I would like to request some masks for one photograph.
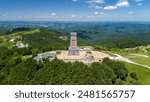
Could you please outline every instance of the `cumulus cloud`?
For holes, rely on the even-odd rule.
[[[138,3],[138,2],[142,2],[144,0],[133,0]]]
[[[104,15],[106,13],[101,12],[98,14]]]
[[[96,9],[99,10],[97,9],[102,9],[103,7],[93,4],[88,7]]]
[[[110,5],[103,8],[105,10],[113,10],[119,8],[116,6],[112,6]]]
[[[113,6],[111,5],[106,6],[102,9],[107,10],[111,10],[118,9],[120,7],[129,7],[130,5],[128,1],[129,0],[118,0],[118,2],[114,5]]]
[[[128,0],[119,0],[117,4],[115,5],[118,7],[129,7],[130,4],[129,4]]]
[[[130,14],[134,14],[136,12],[131,11],[127,12]]]
[[[120,7],[129,7],[130,5],[128,1],[129,0],[118,0],[118,2],[114,5],[109,5],[104,7],[103,9],[106,10],[111,10],[118,9]]]
[[[141,3],[137,3],[138,6],[141,6],[143,4]]]
[[[54,12],[50,14],[53,16],[56,16],[56,13]]]
[[[130,2],[128,1],[132,1],[130,0],[115,0],[118,1],[114,4],[109,5],[111,4],[109,4],[109,0],[108,1],[106,0],[84,0],[85,1],[81,3],[84,3],[88,4],[89,8],[92,8],[97,10],[101,9],[106,10],[111,10],[118,9],[122,7],[130,7]],[[143,1],[144,0],[132,0],[133,1],[139,6],[141,6]],[[77,1],[80,1],[81,2],[82,0],[71,0],[75,2]],[[103,5],[101,4],[106,3]]]
[[[132,0],[139,6],[141,6],[143,1],[144,0]]]
[[[97,15],[100,13],[96,12],[93,14]]]
[[[75,15],[70,16],[73,18],[74,18],[77,16]]]
[[[89,4],[89,8],[93,8],[99,10],[97,9],[102,9],[103,7],[99,5],[106,2],[104,1],[106,0],[87,0],[86,3]]]

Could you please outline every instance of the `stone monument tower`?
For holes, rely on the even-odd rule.
[[[71,55],[69,56],[74,55],[79,55],[79,48],[77,46],[77,33],[75,32],[71,32],[70,37],[70,45],[68,55]]]

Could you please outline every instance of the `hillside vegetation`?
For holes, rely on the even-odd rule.
[[[149,38],[150,40],[150,24],[140,23],[136,23],[132,22],[128,23],[120,22],[117,23],[113,22],[104,22],[98,23],[100,22],[94,22],[86,23],[82,22],[84,23],[68,24],[72,27],[68,27],[67,24],[64,24],[66,29],[58,29],[58,31],[63,32],[67,32],[67,33],[73,30],[77,32],[78,32],[80,38],[85,39],[90,42],[95,44],[106,43],[110,43],[114,42],[115,43],[117,39],[120,43],[120,40],[129,40],[131,42],[141,42],[140,45],[142,42],[146,43],[150,43]],[[60,25],[62,26],[61,23]],[[126,46],[129,47],[131,46]],[[57,25],[59,25],[58,23]]]
[[[150,85],[150,69],[145,68],[140,66],[127,63],[125,63],[125,64],[128,69],[129,73],[136,72],[137,74],[139,84],[148,85]],[[131,83],[137,84],[137,81],[133,80],[129,75],[127,82],[123,83],[126,84],[130,83],[133,84]]]
[[[14,49],[9,49],[5,47],[0,47],[0,84],[7,85],[22,85],[26,84],[28,85],[32,84],[41,85],[65,85],[73,85],[71,84],[76,85],[74,84],[81,85],[109,85],[113,85],[116,81],[118,79],[125,81],[128,75],[128,73],[127,69],[123,63],[122,62],[118,62],[112,61],[108,59],[105,59],[103,63],[94,63],[90,66],[88,66],[82,63],[78,62],[70,63],[66,63],[60,60],[56,59],[52,61],[47,60],[49,59],[44,59],[43,62],[39,62],[39,63],[31,58],[23,59],[22,57],[25,53],[24,49],[20,49],[12,48]]]
[[[2,36],[0,36],[0,42],[1,40],[0,46],[13,47],[15,47],[15,43],[16,45],[17,41],[20,41],[24,43],[28,43],[29,45],[29,49],[41,49],[43,51],[47,51],[63,49],[67,49],[69,44],[68,42],[69,42],[68,40],[64,40],[59,38],[60,35],[61,37],[60,33],[57,32],[53,30],[37,29],[32,29],[25,31],[21,31],[13,30],[12,33]],[[10,41],[13,39],[15,41]]]
[[[149,84],[149,80],[150,70],[145,68],[130,64],[122,62],[112,61],[106,58],[102,63],[93,63],[92,65],[88,66],[82,63],[78,62],[70,63],[66,63],[57,59],[50,61],[48,59],[44,59],[43,62],[38,62],[33,60],[33,57],[40,53],[48,51],[59,50],[64,50],[68,49],[69,45],[69,38],[68,33],[63,33],[65,30],[62,32],[57,29],[32,28],[31,28],[14,28],[16,29],[9,30],[0,36],[0,84],[7,84],[16,85],[29,84],[27,85],[34,84],[48,85],[50,84],[54,85],[61,84],[59,85],[65,84],[70,85],[75,84],[80,85],[84,84],[85,85],[101,85],[105,84],[109,85],[120,84],[118,85],[125,84],[135,84],[133,85],[142,84]],[[141,52],[143,54],[145,50],[142,48],[139,49],[137,46],[142,45],[147,46],[148,42],[147,40],[141,41],[137,39],[133,40],[134,39],[122,39],[119,37],[117,41],[113,35],[111,36],[112,32],[117,35],[119,34],[113,31],[115,30],[109,31],[111,29],[102,28],[96,27],[98,28],[91,28],[84,32],[83,33],[80,29],[79,34],[78,45],[92,45],[96,50],[108,52],[116,52],[124,56],[128,56],[132,53],[137,53]],[[17,48],[16,45],[18,42],[22,42],[24,44],[28,44],[28,47],[21,48]],[[133,60],[138,62],[144,60],[139,57],[134,57]],[[149,59],[141,64],[145,64],[149,65]],[[146,53],[149,57],[149,48],[146,48]],[[108,33],[104,37],[100,34],[104,32]],[[110,37],[110,40],[106,40]],[[126,49],[123,48],[130,48]],[[127,57],[130,58],[131,56]],[[115,40],[111,41],[113,39]],[[101,41],[104,40],[106,41]]]
[[[90,66],[88,66],[84,64],[79,62],[71,63],[66,63],[57,59],[50,61],[46,59],[42,62],[37,63],[37,61],[34,61],[33,58],[34,56],[39,53],[46,51],[62,49],[67,49],[68,47],[69,41],[67,40],[62,39],[62,34],[60,39],[60,33],[53,30],[39,29],[32,29],[34,30],[20,31],[16,31],[7,35],[3,36],[0,37],[5,40],[1,41],[0,54],[0,83],[3,84],[9,84],[14,85],[19,84],[43,84],[41,85],[50,84],[54,85],[57,84],[70,84],[68,85],[75,84],[80,85],[84,84],[85,85],[89,84],[94,85],[100,85],[105,84],[110,85],[114,84],[117,79],[124,80],[126,80],[127,75],[128,77],[128,72],[126,68],[123,63],[119,62],[115,62],[107,59],[102,63],[94,63]],[[18,48],[14,46],[12,47],[5,45],[2,46],[2,44],[8,41],[9,43],[12,38],[15,38],[14,42],[12,42],[12,46],[17,41],[21,40],[22,42],[30,44],[28,48]],[[27,55],[32,55],[33,57],[25,58],[26,59],[23,58]],[[113,65],[113,67],[110,66]]]

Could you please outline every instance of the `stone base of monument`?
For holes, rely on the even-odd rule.
[[[95,51],[91,51],[91,54],[87,54],[87,52],[85,51],[79,51],[79,55],[68,55],[69,51],[62,51],[60,55],[57,55],[57,58],[66,62],[73,62],[77,61],[82,62],[86,64],[90,64],[96,62],[101,62],[104,58],[109,57],[111,57],[109,55],[101,52]]]
[[[74,50],[70,49],[68,52],[68,56],[74,56],[72,55],[77,56],[79,56],[80,55],[79,50],[76,50],[72,49]]]

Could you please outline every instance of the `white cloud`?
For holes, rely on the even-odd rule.
[[[50,14],[53,16],[56,16],[56,13],[54,12]]]
[[[7,12],[1,15],[1,17],[4,17],[2,18],[8,17],[9,14]]]
[[[119,0],[117,4],[115,5],[118,7],[129,7],[130,4],[129,4],[128,0]]]
[[[93,4],[88,7],[92,8],[97,9],[102,9],[103,7]]]
[[[118,9],[120,7],[129,7],[130,5],[128,1],[129,0],[119,0],[117,1],[119,2],[114,5],[109,5],[104,7],[103,9],[106,10],[111,10]]]
[[[104,15],[106,13],[100,12],[101,15]]]
[[[106,3],[104,1],[106,0],[88,0],[85,2],[89,4],[89,8],[93,8],[99,10],[97,9],[102,9],[103,7],[98,4]]]
[[[102,9],[107,10],[113,10],[119,8],[116,6],[109,6],[111,5],[105,7]]]
[[[143,1],[144,0],[132,0],[139,6],[141,6]]]
[[[5,13],[4,15],[3,13],[2,17],[6,17]]]
[[[144,1],[142,0],[134,0],[136,3]]]
[[[137,3],[138,6],[141,6],[143,4],[141,3]]]
[[[73,18],[74,18],[77,16],[75,15],[70,16]]]
[[[117,9],[123,7],[130,7],[130,1],[129,3],[130,0],[115,0],[118,2],[116,4],[106,5],[105,6],[101,4],[105,3],[108,4],[109,2],[109,0],[106,2],[106,0],[71,0],[75,2],[78,1],[79,1],[83,3],[87,3],[90,9],[91,8],[98,10],[101,9],[108,10],[112,10]],[[145,1],[143,0],[132,0],[133,1],[139,6],[143,5],[142,4],[142,1]]]
[[[127,12],[130,14],[134,14],[136,12],[131,11]]]
[[[98,12],[93,13],[96,15],[97,15],[100,13]]]
[[[93,3],[97,4],[104,3],[104,0],[88,0],[87,3]]]

